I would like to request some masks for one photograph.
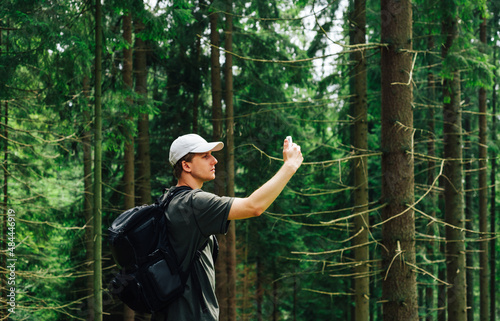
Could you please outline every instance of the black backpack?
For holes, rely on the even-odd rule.
[[[114,260],[121,269],[119,274],[115,275],[108,287],[109,291],[135,311],[151,313],[159,311],[163,309],[176,299],[181,296],[184,291],[184,287],[193,265],[198,258],[205,245],[199,250],[191,263],[188,271],[181,271],[179,267],[175,253],[169,241],[165,211],[172,198],[181,191],[192,190],[186,186],[174,188],[168,191],[153,204],[149,205],[138,206],[128,210],[119,215],[108,229],[109,234],[108,239]]]

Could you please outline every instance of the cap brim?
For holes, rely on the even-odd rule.
[[[211,143],[202,144],[198,146],[197,146],[190,152],[195,153],[203,153],[211,151],[218,151],[223,149],[224,145],[224,143],[222,142],[209,142]]]

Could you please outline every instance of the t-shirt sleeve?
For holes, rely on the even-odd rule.
[[[227,233],[229,224],[228,217],[229,211],[233,201],[233,198],[229,197],[220,197],[214,194],[206,192],[199,190],[201,191],[195,191],[192,195],[192,207],[196,222],[201,233],[206,237],[215,234],[223,234]]]

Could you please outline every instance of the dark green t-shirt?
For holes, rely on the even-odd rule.
[[[185,291],[182,297],[170,305],[165,313],[167,321],[217,321],[219,316],[219,309],[215,293],[215,276],[214,263],[212,255],[214,247],[214,234],[226,234],[229,225],[228,216],[233,199],[229,197],[221,197],[198,189],[190,191],[183,191],[174,197],[166,211],[169,232],[171,236],[171,241],[182,269],[186,271],[197,250],[203,246],[208,239],[208,244],[201,253],[200,259],[195,262],[193,268],[199,282],[199,286],[193,285],[193,276],[188,278]],[[201,288],[202,295],[198,292]],[[205,312],[202,307],[206,307]]]

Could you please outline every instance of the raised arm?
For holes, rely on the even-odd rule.
[[[276,174],[272,178],[246,198],[235,198],[231,207],[228,218],[230,220],[242,219],[259,216],[269,207],[282,191],[290,179],[301,165],[303,160],[303,157],[299,146],[293,143],[290,149],[288,141],[285,139],[283,147],[283,152],[284,164]]]

